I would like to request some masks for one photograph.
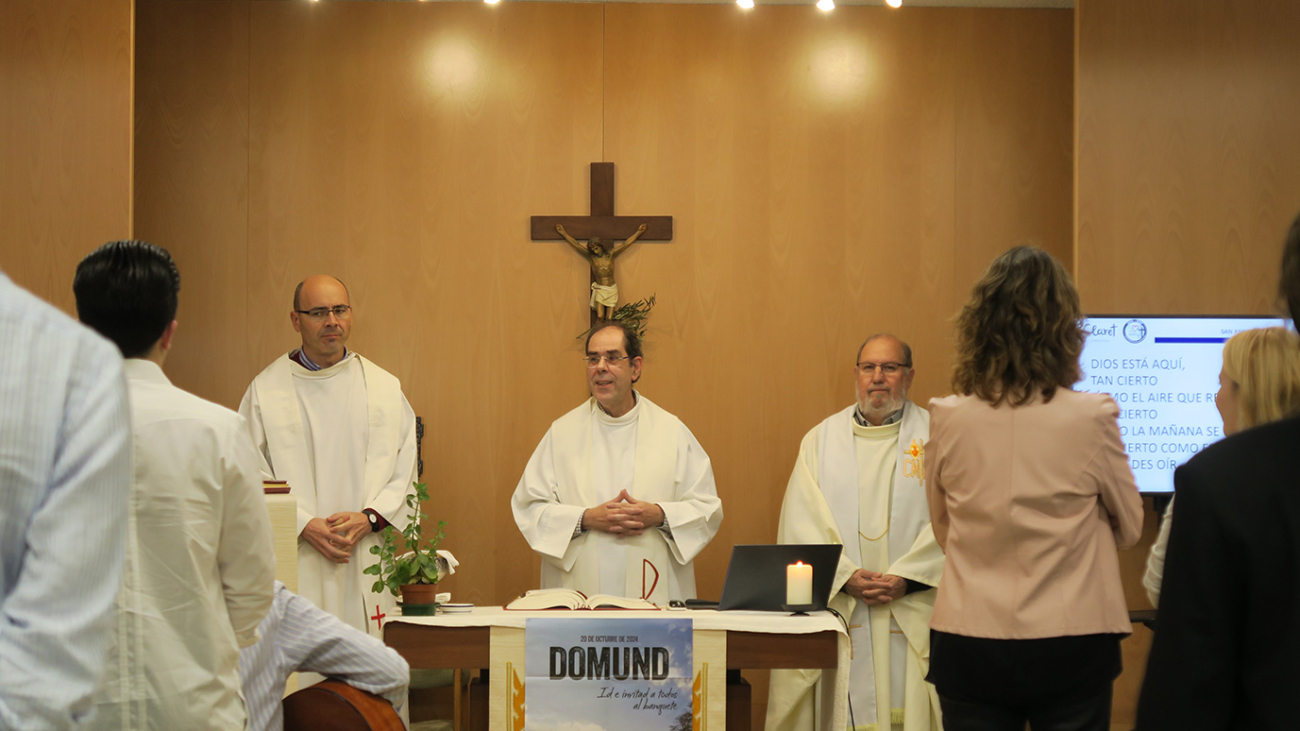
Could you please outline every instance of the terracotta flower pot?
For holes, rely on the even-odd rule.
[[[436,603],[437,586],[428,584],[411,584],[399,587],[402,598],[402,610],[404,615],[415,616],[428,616],[436,614],[437,602]]]

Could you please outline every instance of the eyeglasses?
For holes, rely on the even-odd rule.
[[[910,364],[903,364],[895,362],[888,362],[879,364],[868,362],[860,362],[855,365],[864,373],[870,374],[879,369],[884,375],[888,376],[893,375],[906,368],[911,368]]]
[[[602,361],[607,362],[610,368],[616,368],[623,364],[619,361],[629,361],[631,357],[627,356],[591,355],[583,356],[583,361],[588,369],[594,369],[599,367]]]
[[[350,305],[338,305],[331,307],[324,307],[314,308],[310,310],[294,310],[299,314],[305,315],[310,318],[315,319],[324,319],[331,313],[337,318],[342,318],[346,316],[350,313],[351,309]]]

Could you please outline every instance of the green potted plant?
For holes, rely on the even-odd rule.
[[[428,498],[427,483],[414,483],[415,493],[406,496],[406,505],[410,509],[409,522],[400,533],[391,525],[382,530],[382,544],[371,547],[370,553],[378,556],[378,562],[364,569],[364,573],[377,577],[371,591],[379,593],[387,589],[393,596],[401,596],[404,615],[432,615],[436,613],[436,584],[446,570],[446,562],[435,553],[445,534],[446,521],[438,521],[436,531],[425,544],[422,523],[427,516],[420,508]],[[402,547],[408,549],[403,553],[398,553]]]

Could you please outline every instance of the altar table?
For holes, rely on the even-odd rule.
[[[849,641],[840,622],[826,611],[802,617],[768,612],[698,610],[676,611],[507,611],[500,607],[481,607],[468,614],[450,614],[431,617],[389,617],[384,623],[384,640],[416,668],[479,668],[485,677],[491,665],[493,628],[523,628],[528,618],[591,618],[595,616],[633,619],[692,618],[695,632],[714,631],[725,634],[727,679],[726,692],[726,731],[751,731],[750,687],[740,675],[743,669],[824,668],[837,696],[847,697],[847,673],[839,673],[835,668],[848,667]],[[489,727],[489,699],[486,684],[480,681],[470,686],[470,730],[483,731]]]

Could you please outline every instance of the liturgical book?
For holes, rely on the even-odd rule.
[[[656,610],[661,609],[649,601],[606,594],[596,594],[588,597],[579,591],[561,588],[530,590],[506,606],[506,610],[547,610],[558,609],[577,610],[581,609],[598,610]]]

